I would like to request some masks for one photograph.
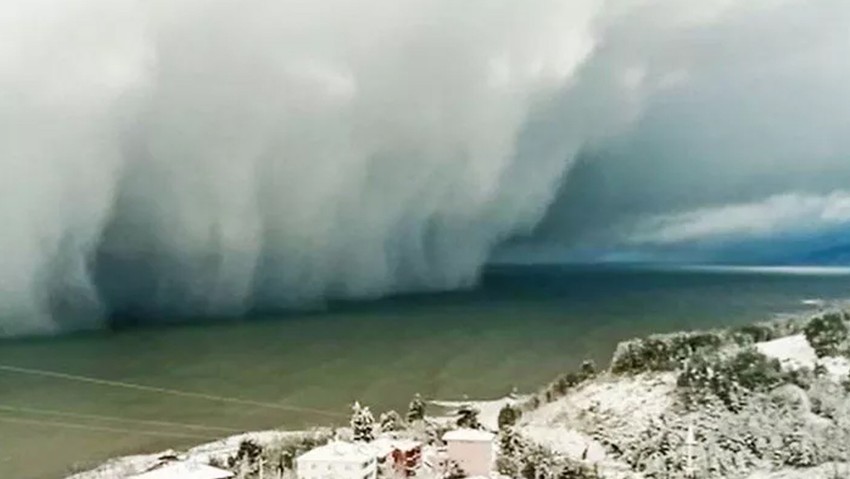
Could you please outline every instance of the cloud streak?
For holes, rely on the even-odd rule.
[[[850,192],[837,191],[827,195],[787,194],[772,196],[762,201],[702,208],[682,213],[663,215],[643,220],[628,237],[631,243],[670,244],[703,241],[732,241],[792,234],[811,233],[850,223]]]

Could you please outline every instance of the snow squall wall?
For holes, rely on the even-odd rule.
[[[112,313],[130,313],[147,320],[167,316],[238,316],[256,307],[286,307],[331,298],[377,297],[391,292],[454,288],[474,283],[492,248],[507,238],[529,232],[542,217],[578,152],[633,124],[645,102],[689,78],[676,62],[653,65],[650,60],[663,52],[659,41],[725,21],[737,11],[721,0],[685,9],[674,2],[381,0],[271,1],[11,0],[0,8],[0,131],[0,252],[0,335],[15,335],[97,327]],[[655,31],[644,43],[633,25],[644,21]]]

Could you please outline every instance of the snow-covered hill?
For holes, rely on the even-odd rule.
[[[588,465],[604,478],[685,478],[689,463],[696,471],[696,477],[720,477],[732,479],[829,479],[850,477],[850,363],[846,355],[847,331],[828,338],[842,354],[819,357],[807,338],[807,334],[820,345],[824,341],[817,328],[802,320],[797,324],[763,325],[736,331],[719,331],[656,336],[622,344],[611,369],[566,390],[559,398],[539,399],[540,405],[527,410],[517,428],[522,436],[556,453]],[[846,327],[848,318],[841,313],[841,323]],[[695,441],[688,445],[689,429]]]

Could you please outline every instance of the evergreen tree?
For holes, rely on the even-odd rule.
[[[425,404],[418,392],[413,398],[410,403],[408,408],[407,417],[407,421],[410,422],[420,421],[424,419],[425,415]]]
[[[513,426],[517,422],[521,414],[520,410],[510,404],[505,404],[501,409],[498,416],[498,425],[501,430],[506,427]]]
[[[500,455],[507,457],[518,457],[522,455],[525,445],[522,438],[514,427],[506,427],[501,430],[500,437]]]
[[[580,374],[582,381],[592,377],[596,375],[597,369],[595,362],[592,360],[587,359],[582,362],[580,368]]]
[[[479,429],[482,427],[478,419],[479,411],[466,402],[465,404],[461,405],[458,411],[458,417],[456,422],[457,426],[462,428]]]
[[[807,324],[804,329],[805,336],[819,357],[829,356],[840,354],[846,346],[845,342],[847,341],[850,334],[841,314],[835,313],[812,318]]]
[[[381,432],[389,432],[398,431],[403,429],[402,421],[400,415],[396,411],[392,410],[381,414],[379,421],[380,427]]]
[[[240,442],[236,455],[228,458],[228,465],[230,469],[238,469],[247,473],[253,473],[258,472],[260,466],[259,462],[263,452],[263,448],[255,441],[248,439]]]
[[[359,402],[355,402],[352,407],[352,414],[350,424],[353,435],[353,440],[359,442],[370,442],[375,439],[374,428],[374,418],[368,407],[361,406]]]

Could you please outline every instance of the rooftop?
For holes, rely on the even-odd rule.
[[[234,476],[232,472],[196,462],[173,462],[156,468],[147,472],[133,476],[129,479],[228,479]]]
[[[387,438],[379,437],[373,441],[370,445],[381,449],[386,448],[397,449],[405,451],[421,447],[422,443],[411,439],[405,439]]]
[[[313,449],[303,454],[296,459],[299,461],[305,460],[312,461],[320,461],[335,462],[333,461],[348,462],[355,461],[360,462],[374,459],[375,456],[374,449],[365,444],[356,444],[339,441],[335,441]]]
[[[442,439],[445,441],[459,441],[482,442],[491,442],[495,436],[494,434],[486,431],[471,429],[456,429],[448,432],[444,434]]]

